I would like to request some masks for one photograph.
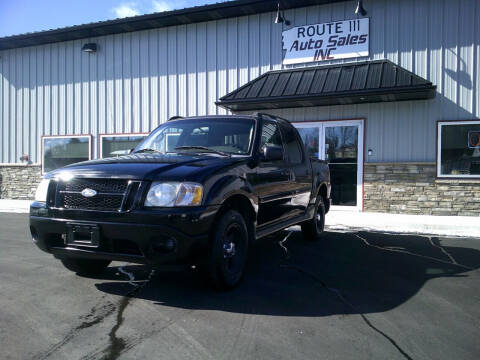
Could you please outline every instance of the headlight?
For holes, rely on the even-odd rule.
[[[195,183],[188,183],[168,182],[162,183],[158,182],[154,182],[151,186],[145,202],[145,206],[152,207],[163,207],[186,206],[197,206],[201,204],[203,193],[203,189],[202,185]]]
[[[38,186],[35,195],[35,201],[42,202],[46,202],[48,189],[50,180],[48,179],[42,179],[42,180]]]

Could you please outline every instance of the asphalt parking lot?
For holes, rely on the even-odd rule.
[[[0,356],[4,359],[132,359],[136,358],[179,359],[478,359],[480,355],[480,238],[443,238],[360,232],[327,232],[322,242],[307,243],[296,230],[284,241],[289,232],[284,232],[256,246],[251,253],[246,277],[238,288],[228,293],[217,293],[206,287],[194,270],[183,272],[152,271],[149,267],[119,263],[112,264],[103,277],[94,278],[80,277],[63,269],[61,264],[32,245],[27,229],[27,214],[0,214]]]

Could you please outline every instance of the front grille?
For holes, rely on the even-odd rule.
[[[83,209],[102,210],[106,211],[111,210],[120,210],[123,198],[123,194],[119,195],[101,195],[101,194],[91,198],[84,197],[83,195],[76,193],[65,193],[63,197],[64,197],[64,207],[68,209]]]
[[[132,197],[132,190],[137,190],[139,183],[120,179],[74,179],[67,182],[58,181],[56,192],[55,206],[59,208],[72,209],[79,209],[103,211],[120,211],[125,210],[125,200],[129,200],[129,205],[132,205],[130,200]],[[89,197],[82,196],[82,191],[88,188],[98,192],[95,196]]]
[[[94,190],[100,193],[118,193],[120,194],[125,192],[128,184],[127,180],[115,179],[76,179],[65,183],[65,191],[68,191],[81,193],[85,188],[89,188]]]

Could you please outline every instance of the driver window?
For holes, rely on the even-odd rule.
[[[261,144],[260,148],[262,149],[265,145],[270,145],[283,146],[280,132],[279,127],[276,122],[266,121],[263,125],[261,139]]]

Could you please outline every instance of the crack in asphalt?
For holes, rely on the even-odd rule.
[[[100,306],[95,306],[91,308],[90,312],[86,315],[79,317],[84,320],[77,326],[71,330],[64,336],[62,340],[53,345],[44,352],[40,354],[33,357],[33,359],[38,360],[43,360],[48,358],[55,352],[71,341],[77,334],[80,331],[95,325],[103,321],[103,320],[114,312],[116,308],[114,304],[109,302]]]
[[[308,276],[328,291],[332,293],[343,303],[348,307],[354,311],[358,313],[367,326],[382,336],[391,343],[404,358],[408,360],[413,360],[413,358],[391,337],[383,331],[377,327],[373,325],[366,315],[359,311],[359,309],[349,301],[346,298],[340,290],[329,286],[319,277],[315,274],[298,266],[291,264],[285,263],[287,264],[280,264],[280,267],[296,271],[303,274]],[[289,238],[293,231],[290,231],[288,235],[282,240],[278,242],[282,249],[286,252],[286,256],[284,260],[290,259],[290,255],[288,249],[285,245],[286,240]]]
[[[358,234],[353,234],[358,238],[366,245],[380,250],[394,252],[401,253],[430,260],[440,262],[445,264],[454,265],[466,269],[470,270],[474,270],[474,268],[469,266],[458,263],[452,258],[449,256],[453,261],[447,261],[433,257],[427,256],[428,255],[423,255],[408,251],[409,250],[400,249],[392,247],[384,247],[372,244],[366,239]],[[441,249],[443,247],[435,246]],[[448,254],[445,249],[444,253]],[[436,245],[431,244],[434,246]]]
[[[458,265],[457,261],[455,259],[443,246],[435,244],[432,239],[432,237],[428,237],[429,242],[432,246],[437,248],[441,250],[451,261],[453,264]],[[437,237],[436,239],[439,241]]]
[[[119,355],[133,348],[148,339],[155,335],[157,335],[161,333],[172,325],[176,323],[183,318],[196,310],[189,310],[177,317],[168,321],[165,325],[158,329],[144,333],[137,337],[133,337],[127,340],[124,340],[124,348],[117,354]],[[102,353],[104,355],[103,359],[109,359],[105,355],[105,349],[101,349],[82,357],[82,360],[97,359],[101,358]]]
[[[113,360],[118,358],[122,352],[126,349],[127,345],[126,341],[122,338],[117,336],[117,332],[124,322],[124,313],[131,301],[151,280],[155,273],[155,269],[151,269],[147,279],[140,284],[136,282],[133,274],[127,271],[121,266],[118,271],[128,276],[130,285],[134,286],[134,288],[121,298],[118,307],[115,325],[110,329],[109,335],[110,343],[107,348],[101,351],[104,354],[103,359]]]

